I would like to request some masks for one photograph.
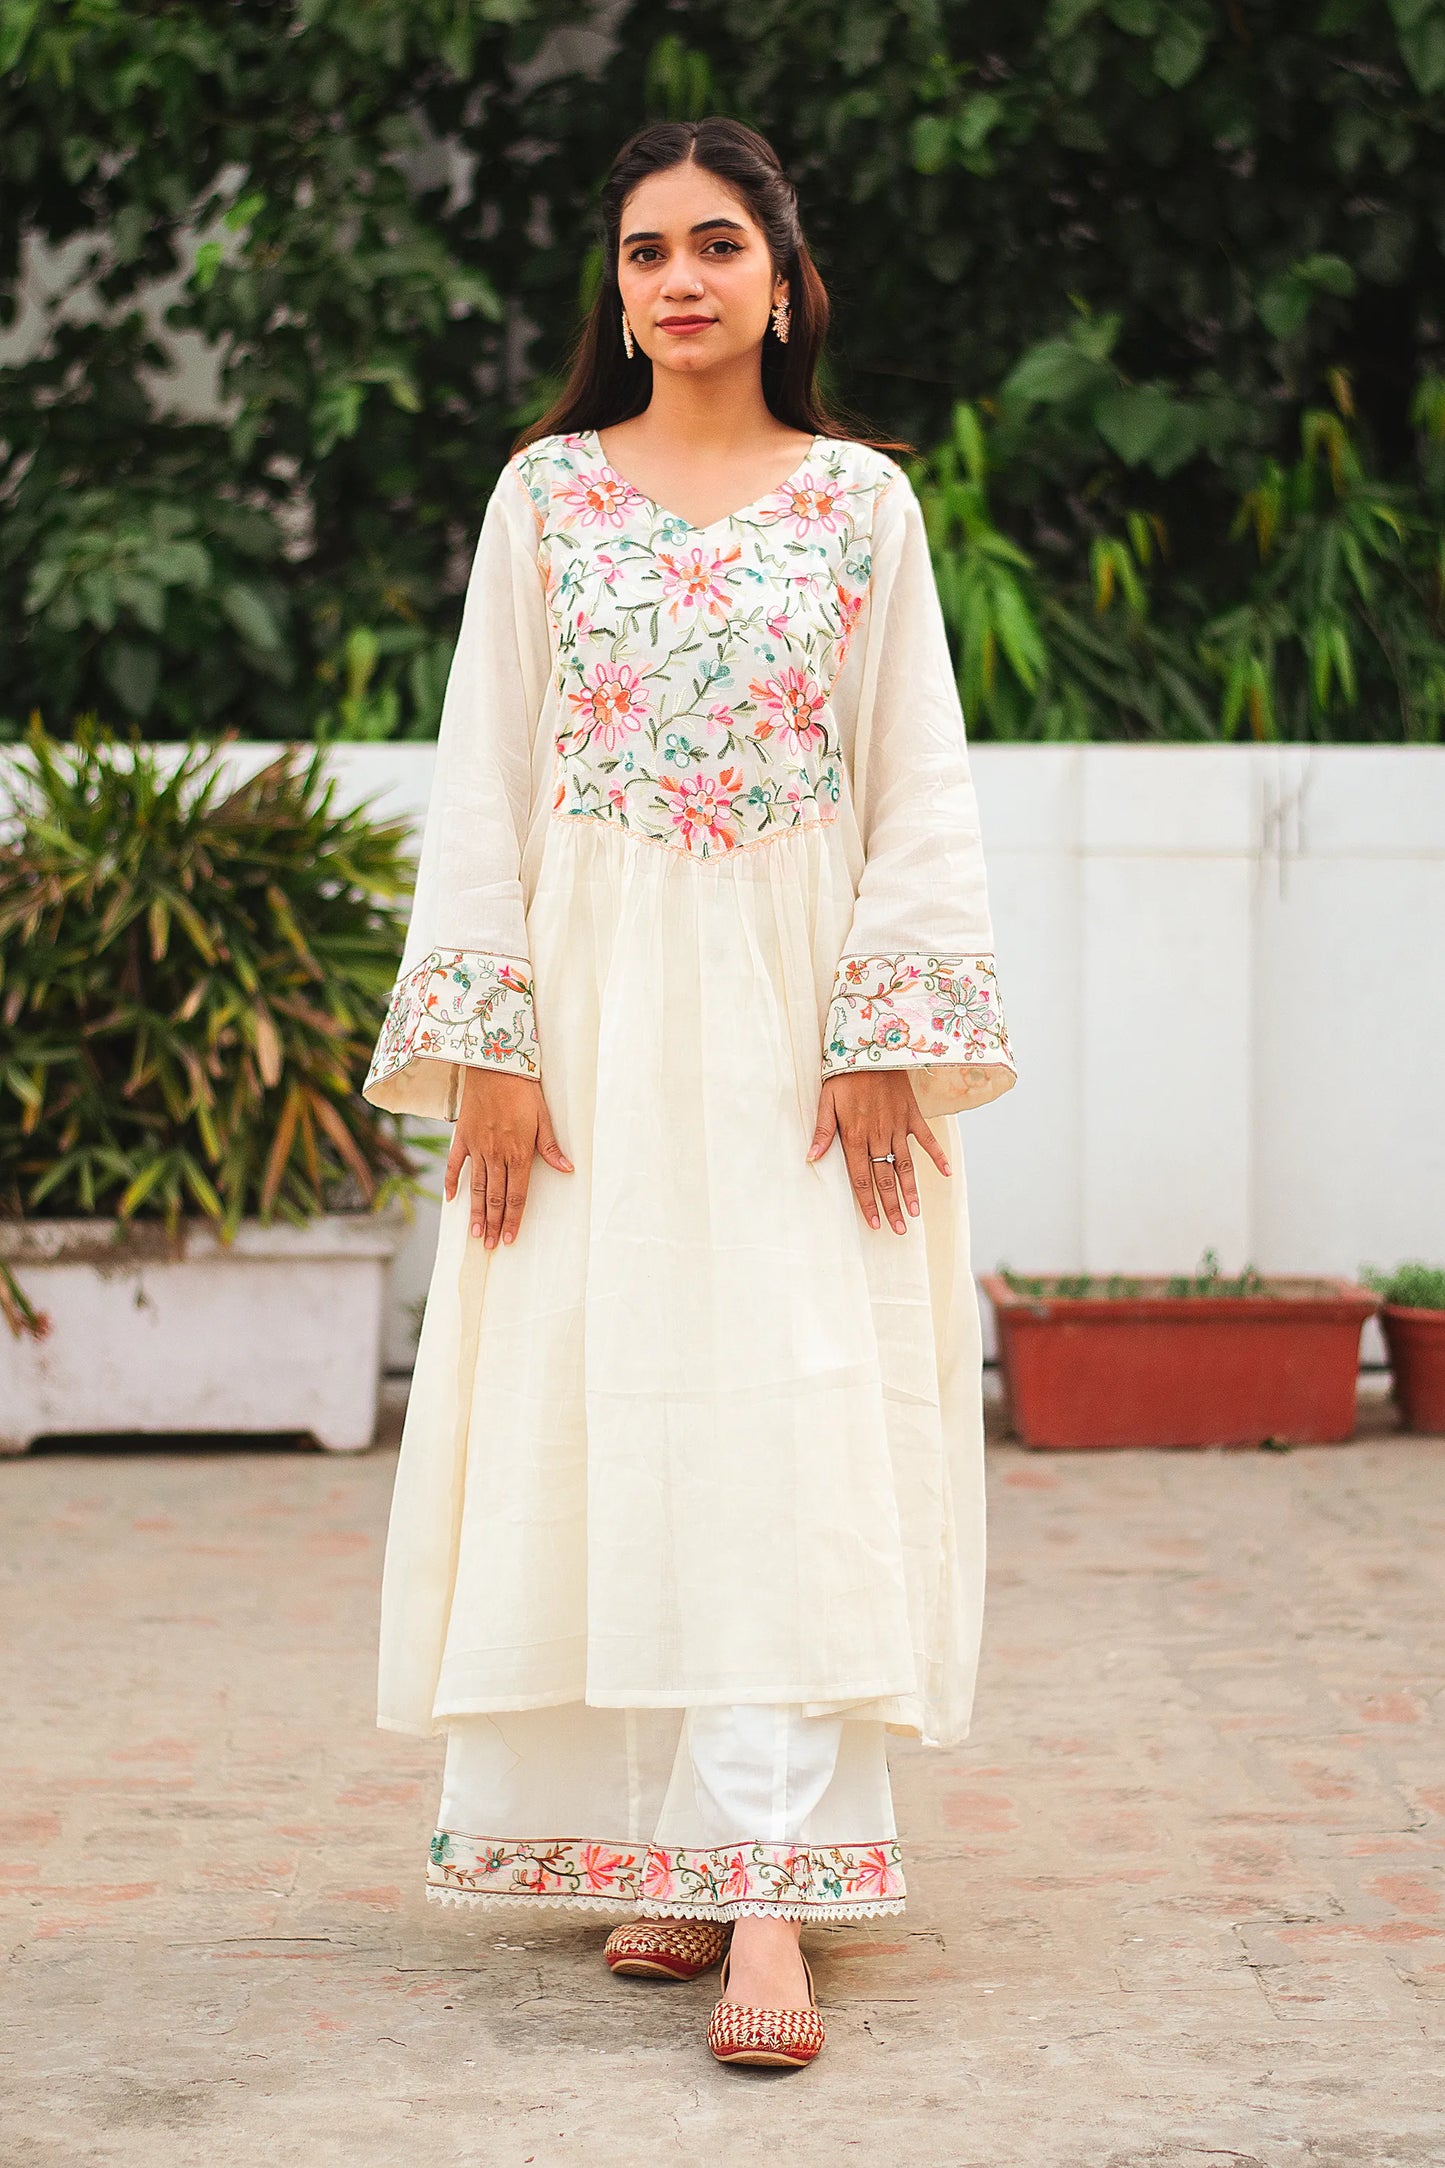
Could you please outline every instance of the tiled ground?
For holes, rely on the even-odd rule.
[[[440,1750],[375,1731],[370,1709],[378,1561],[394,1458],[281,1451],[53,1452],[0,1468],[6,1522],[5,1787],[0,1825],[12,2069],[0,2116],[4,2168],[393,2168],[759,2163],[785,2145],[790,2168],[859,2161],[973,2168],[1392,2168],[1445,2162],[1444,1442],[1398,1439],[1376,1403],[1351,1446],[1291,1452],[1042,1456],[993,1445],[991,1604],[974,1740],[950,1755],[898,1750],[895,1780],[912,1894],[905,1920],[813,1935],[830,2046],[814,2070],[792,2079],[719,2071],[699,2038],[716,1982],[665,1989],[611,1981],[596,1955],[603,1928],[552,1912],[525,1923],[426,1907],[418,1868],[435,1801]]]

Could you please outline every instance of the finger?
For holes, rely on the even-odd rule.
[[[445,1168],[444,1181],[444,1196],[450,1201],[456,1194],[461,1171],[467,1157],[465,1145],[459,1136],[454,1133]]]
[[[887,1139],[870,1142],[868,1150],[872,1171],[883,1210],[894,1231],[901,1234],[905,1231],[906,1224],[899,1199],[895,1165],[884,1156],[892,1147]]]
[[[488,1164],[485,1226],[485,1246],[489,1249],[497,1246],[505,1210],[509,1173],[507,1162],[498,1156]]]
[[[909,1112],[908,1131],[917,1138],[943,1175],[949,1175],[951,1170],[946,1154],[916,1106]]]
[[[820,1100],[815,1130],[806,1157],[809,1162],[823,1156],[830,1147],[833,1136],[837,1133],[838,1124],[834,1094],[825,1088]]]
[[[472,1237],[481,1237],[484,1232],[488,1184],[486,1161],[479,1155],[473,1155],[471,1162],[470,1191],[470,1233]]]
[[[892,1148],[895,1154],[895,1173],[909,1214],[915,1216],[919,1213],[920,1207],[913,1164],[906,1134],[894,1139]]]
[[[880,1223],[875,1200],[873,1171],[869,1161],[867,1141],[862,1137],[842,1130],[842,1141],[850,1180],[859,1204],[870,1226],[878,1228]]]
[[[562,1171],[575,1171],[574,1165],[557,1140],[548,1109],[543,1101],[539,1108],[537,1150],[547,1162]]]
[[[501,1239],[504,1244],[510,1244],[514,1239],[520,1223],[528,1191],[530,1174],[529,1164],[519,1161],[508,1166],[505,1210],[501,1222]]]

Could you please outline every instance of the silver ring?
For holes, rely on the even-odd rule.
[[[884,1161],[893,1162],[895,1158],[895,1154],[891,1151],[882,1155],[869,1155],[871,1162]]]

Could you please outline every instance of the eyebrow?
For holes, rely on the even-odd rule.
[[[714,228],[724,228],[741,233],[747,231],[741,222],[720,216],[698,222],[688,229],[690,234],[696,234]],[[665,237],[659,230],[642,231],[638,230],[626,235],[620,245],[626,247],[636,242],[661,240]]]

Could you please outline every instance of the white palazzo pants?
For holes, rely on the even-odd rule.
[[[454,1718],[449,1723],[439,1824],[431,1846],[427,1896],[440,1901],[568,1905],[611,1913],[729,1920],[745,1913],[802,1919],[843,1919],[903,1911],[904,1892],[882,1722],[806,1715],[796,1706],[752,1704],[658,1709],[574,1705]]]

